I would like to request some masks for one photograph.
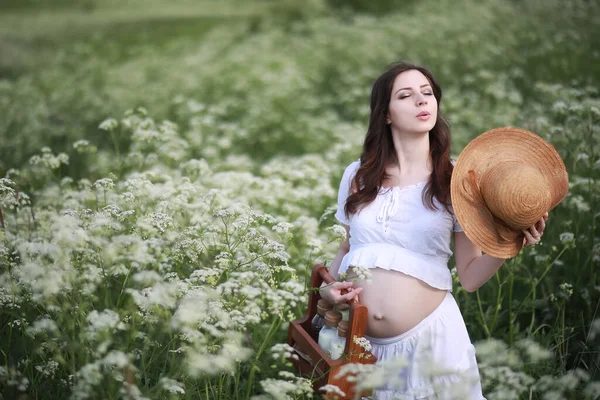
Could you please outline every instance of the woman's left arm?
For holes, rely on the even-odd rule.
[[[455,232],[454,237],[454,252],[458,277],[463,287],[469,292],[474,292],[492,277],[503,264],[505,259],[493,257],[486,254],[483,256],[480,249],[468,239],[464,232]],[[535,245],[541,240],[548,215],[547,213],[538,222],[527,230],[522,231],[525,234],[524,245]]]

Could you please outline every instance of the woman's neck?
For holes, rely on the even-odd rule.
[[[432,167],[430,159],[429,132],[422,134],[406,134],[402,135],[398,134],[393,134],[393,140],[400,169],[400,175],[406,177],[416,175],[427,175],[432,172]]]

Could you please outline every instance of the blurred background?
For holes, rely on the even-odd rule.
[[[279,153],[326,152],[341,127],[351,125],[353,144],[360,143],[367,123],[370,86],[379,73],[395,60],[407,60],[430,67],[444,89],[443,110],[453,126],[455,155],[473,136],[498,125],[516,125],[533,128],[540,134],[548,133],[532,111],[536,104],[546,109],[542,119],[549,119],[551,106],[571,89],[596,88],[600,78],[599,17],[596,1],[516,0],[492,1],[332,0],[215,0],[211,1],[105,0],[3,0],[0,6],[0,133],[1,141],[0,172],[19,165],[44,145],[63,152],[77,139],[89,138],[102,149],[113,146],[97,127],[103,118],[120,116],[128,107],[145,106],[155,118],[168,118],[188,129],[198,155],[212,157],[201,150],[207,142],[222,141],[209,151],[244,154],[264,159]],[[218,120],[198,133],[191,125],[190,103],[198,102]],[[74,159],[71,164],[77,173],[86,169]]]

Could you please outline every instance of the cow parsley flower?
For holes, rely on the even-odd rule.
[[[88,153],[93,154],[97,152],[97,147],[93,145],[87,140],[78,140],[73,144],[73,148],[79,153]]]
[[[559,235],[559,240],[563,243],[565,244],[573,242],[574,238],[574,234],[570,232],[564,232]]]
[[[272,228],[273,230],[274,231],[281,234],[285,234],[288,233],[291,228],[293,228],[293,224],[292,224],[285,222],[279,222]]]
[[[330,384],[329,384],[322,386],[319,390],[327,394],[328,397],[335,396],[339,396],[342,398],[346,396],[346,393],[341,390],[338,386]]]
[[[98,128],[102,130],[108,131],[112,131],[116,129],[117,128],[119,123],[116,119],[112,118],[108,118],[99,124]]]
[[[371,283],[371,278],[372,274],[369,268],[362,266],[351,265],[350,267],[353,273],[359,281],[363,281],[367,283]]]
[[[343,226],[339,225],[334,225],[326,229],[331,232],[335,238],[342,240],[346,240],[347,234],[346,230]]]
[[[159,383],[163,389],[170,393],[175,394],[185,394],[185,384],[181,383],[176,380],[166,377],[162,377],[159,382]]]
[[[88,314],[87,318],[89,325],[86,329],[86,333],[90,339],[95,339],[101,331],[121,330],[125,328],[125,326],[121,321],[119,314],[110,309],[106,309],[100,312],[93,310]]]

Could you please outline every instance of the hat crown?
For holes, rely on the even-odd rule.
[[[552,208],[552,194],[546,176],[537,169],[527,164],[516,161],[502,161],[485,171],[480,180],[480,191],[484,201],[493,215],[515,230],[522,230],[527,229],[541,219],[545,212]]]

